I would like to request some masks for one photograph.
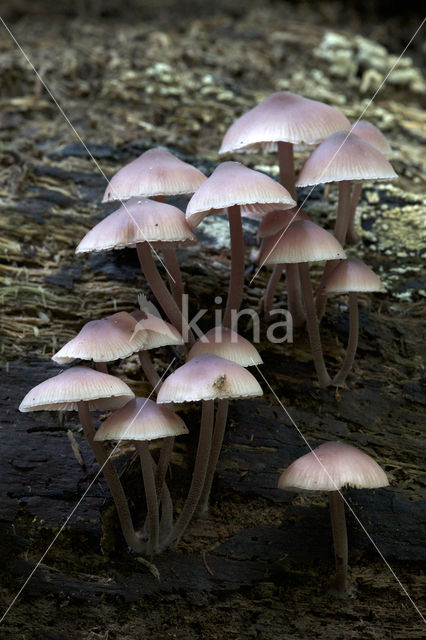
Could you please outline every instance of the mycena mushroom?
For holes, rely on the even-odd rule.
[[[118,474],[103,444],[95,441],[95,432],[90,411],[94,409],[107,410],[121,407],[135,396],[127,385],[118,378],[86,367],[76,366],[65,371],[41,383],[29,391],[21,402],[19,410],[25,412],[31,411],[50,410],[69,411],[78,410],[80,421],[87,439],[95,457],[100,466],[109,486],[117,511],[124,537],[129,547],[138,552],[143,550],[143,545],[134,528],[127,500]]]
[[[386,474],[376,462],[367,454],[352,446],[339,442],[328,442],[320,446],[293,462],[281,475],[278,484],[279,488],[288,491],[302,490],[307,491],[328,491],[336,567],[336,574],[334,582],[335,587],[338,592],[345,593],[347,589],[348,549],[344,502],[341,490],[346,486],[370,489],[384,487],[389,484]]]

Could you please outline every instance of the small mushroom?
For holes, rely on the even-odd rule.
[[[108,440],[120,441],[125,440],[133,443],[140,457],[146,500],[149,526],[148,551],[150,555],[158,552],[160,543],[159,510],[159,501],[164,488],[156,486],[155,473],[154,469],[155,465],[150,453],[148,443],[153,440],[174,437],[188,432],[183,420],[167,407],[158,405],[150,399],[144,398],[135,398],[114,413],[102,423],[94,438],[96,442],[102,442]],[[163,513],[166,526],[164,533],[164,538],[170,534],[172,514]]]
[[[325,365],[315,308],[309,271],[309,262],[341,259],[346,257],[344,250],[334,236],[314,223],[308,220],[301,220],[292,223],[284,235],[279,233],[275,236],[266,239],[259,259],[260,263],[269,264],[297,263],[299,269],[303,300],[305,309],[307,329],[309,337],[314,364],[317,373],[320,386],[325,388],[332,382]]]
[[[368,455],[353,446],[338,442],[328,442],[320,446],[293,462],[280,476],[278,487],[283,490],[328,491],[336,567],[335,587],[338,592],[345,593],[347,588],[348,547],[344,505],[344,501],[341,491],[342,487],[349,486],[360,488],[376,488],[383,487],[389,484],[386,474],[376,462]]]
[[[352,367],[356,352],[358,343],[359,325],[358,302],[357,292],[383,292],[384,288],[380,280],[368,266],[360,260],[352,258],[339,263],[327,277],[324,282],[324,288],[327,294],[336,294],[347,293],[349,297],[349,338],[345,358],[339,371],[333,379],[333,383],[337,385],[343,384]]]

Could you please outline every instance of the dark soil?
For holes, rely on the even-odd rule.
[[[227,434],[218,469],[209,516],[194,522],[177,548],[154,558],[154,567],[127,553],[103,479],[96,482],[73,515],[67,519],[97,471],[75,416],[50,413],[19,414],[17,407],[28,389],[59,370],[49,357],[88,320],[136,306],[138,292],[152,297],[132,250],[83,258],[74,256],[75,247],[86,231],[115,207],[99,205],[107,176],[145,150],[161,144],[209,174],[220,160],[217,151],[224,132],[236,117],[274,91],[286,89],[333,104],[355,121],[374,93],[382,67],[388,70],[420,23],[414,12],[404,16],[394,4],[284,3],[180,3],[130,3],[126,14],[113,3],[38,3],[11,2],[4,17],[97,162],[96,166],[4,29],[0,45],[0,162],[2,326],[2,373],[0,447],[0,507],[1,605],[5,612],[64,522],[64,529],[0,625],[0,638],[53,640],[162,638],[196,639],[404,639],[425,637],[420,612],[424,595],[426,494],[424,467],[425,378],[424,165],[425,126],[422,34],[415,40],[397,77],[390,77],[364,116],[382,129],[393,148],[392,163],[400,178],[392,184],[370,184],[364,189],[358,222],[361,242],[349,253],[360,256],[381,276],[387,293],[361,297],[360,342],[354,370],[343,389],[318,389],[306,337],[295,331],[293,344],[269,345],[264,324],[259,349],[264,360],[261,399],[232,403]],[[308,449],[304,437],[313,446],[327,440],[342,439],[370,453],[389,474],[390,487],[372,492],[347,490],[351,593],[339,600],[330,591],[333,562],[326,496],[308,497],[277,490],[279,472]],[[226,224],[219,217],[198,229],[200,246],[179,252],[192,308],[211,309],[200,324],[207,330],[213,323],[212,299],[226,290],[229,271]],[[348,334],[345,298],[331,299],[321,328],[327,364],[332,372],[339,370]],[[193,436],[178,443],[171,465],[170,487],[179,510],[189,483],[199,410],[183,406],[181,412]],[[116,461],[131,496],[134,517],[142,521],[144,512],[138,468],[131,451],[124,447]],[[247,272],[244,305],[258,309],[269,272],[263,269],[250,286],[256,225],[246,222]],[[318,223],[331,227],[337,194],[316,189],[304,207]],[[141,380],[135,357],[111,367],[140,395],[149,393],[149,384]],[[275,156],[259,154],[234,158],[276,176]],[[162,372],[174,354],[163,348],[153,358]],[[69,431],[86,461],[82,467],[71,451]],[[251,339],[251,325],[241,323],[239,331]],[[278,309],[286,292],[282,285],[275,301]],[[307,154],[303,150],[295,157],[299,168]]]

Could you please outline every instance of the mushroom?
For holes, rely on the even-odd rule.
[[[309,186],[331,182],[339,182],[339,200],[334,233],[337,240],[342,244],[345,240],[348,226],[350,210],[350,191],[352,182],[369,180],[384,181],[395,179],[397,175],[384,155],[375,147],[358,136],[346,131],[340,131],[333,134],[318,146],[309,157],[302,168],[297,181],[297,186]]]
[[[341,593],[346,593],[347,587],[348,547],[343,495],[340,490],[346,486],[352,486],[358,488],[376,488],[383,487],[389,484],[386,474],[376,462],[367,454],[352,446],[339,442],[327,442],[294,461],[280,476],[278,487],[284,490],[329,491],[329,499],[335,558],[336,572],[334,583],[336,590]]]
[[[29,391],[21,402],[19,410],[23,412],[42,410],[54,410],[67,411],[78,410],[80,421],[87,439],[95,457],[106,479],[114,501],[124,537],[129,547],[138,552],[142,550],[142,543],[135,531],[124,490],[116,470],[104,445],[94,440],[95,432],[90,412],[91,409],[106,410],[120,408],[135,396],[127,385],[118,378],[86,367],[76,366],[65,371],[41,383]]]
[[[327,277],[323,284],[325,290],[327,294],[333,293],[337,294],[342,293],[347,293],[349,297],[349,338],[345,357],[340,369],[334,378],[333,383],[337,385],[343,384],[348,374],[352,367],[356,352],[358,342],[359,326],[358,301],[357,292],[383,292],[384,288],[378,277],[374,273],[367,265],[360,260],[351,258],[340,262]]]
[[[214,416],[214,399],[245,398],[262,395],[262,390],[255,377],[243,367],[226,359],[211,354],[202,354],[193,358],[167,377],[161,388],[157,399],[158,403],[202,401],[202,413],[196,459],[195,458],[191,485],[184,506],[169,538],[167,544],[180,539],[187,527],[196,509],[201,496],[205,481],[210,454]]]
[[[77,335],[63,346],[51,359],[60,364],[68,364],[76,359],[87,360],[93,360],[98,371],[108,373],[107,363],[119,359],[125,358],[145,348],[147,334],[140,331],[135,333],[136,321],[128,312],[119,312],[99,320],[90,321],[84,325]]]
[[[151,254],[151,247],[159,247],[167,244],[174,245],[178,243],[193,243],[197,241],[182,211],[170,205],[147,199],[141,200],[133,198],[127,204],[108,216],[89,231],[78,245],[75,253],[102,251],[121,248],[136,245],[138,255],[142,269],[159,303],[172,323],[185,336],[185,342],[189,341],[192,345],[194,340],[186,319],[161,278]]]
[[[389,162],[379,150],[358,136],[342,131],[333,134],[317,147],[305,163],[302,169],[297,182],[297,186],[305,186],[337,181],[339,185],[339,198],[334,233],[335,237],[342,245],[345,241],[349,223],[351,210],[350,199],[351,183],[369,180],[380,181],[391,180],[398,177]],[[322,294],[317,297],[316,306],[318,319],[324,314],[327,297],[324,293],[323,285],[326,278],[336,264],[332,262],[325,266],[320,287]]]
[[[160,543],[159,508],[159,500],[164,488],[156,486],[154,466],[155,464],[150,452],[148,443],[153,440],[173,437],[189,433],[183,420],[167,407],[158,405],[150,399],[138,397],[132,400],[105,420],[97,431],[94,440],[98,442],[109,440],[120,441],[125,440],[133,443],[140,457],[147,507],[149,530],[147,549],[150,556],[158,552]],[[164,499],[163,501],[163,519],[166,523],[163,537],[167,537],[170,533],[172,521],[172,512],[164,513]],[[172,505],[167,501],[168,508],[172,511]]]
[[[187,362],[202,354],[212,354],[232,361],[244,367],[257,366],[263,362],[256,348],[247,340],[232,330],[225,327],[217,326],[210,330],[195,343],[187,355]],[[207,512],[213,479],[223,442],[227,420],[229,403],[229,399],[218,399],[218,403],[212,439],[211,448],[204,485],[197,509],[198,513],[203,514]]]
[[[346,258],[345,252],[334,236],[309,220],[301,220],[292,223],[284,235],[280,234],[267,238],[264,243],[262,252],[259,258],[260,263],[269,264],[298,263],[303,299],[305,308],[307,328],[315,367],[321,388],[327,386],[332,382],[327,370],[324,361],[310,278],[309,271],[309,262]]]
[[[275,208],[278,203],[283,209],[292,207],[296,204],[286,189],[265,174],[247,168],[237,162],[225,162],[218,166],[212,174],[195,193],[187,205],[186,218],[193,227],[197,226],[206,216],[215,213],[221,213],[224,209],[228,209],[231,247],[231,275],[227,302],[223,320],[223,326],[231,327],[232,319],[232,312],[239,310],[243,294],[244,280],[244,245],[241,218],[248,212],[261,216],[265,212]]]
[[[105,191],[103,202],[107,202],[111,200],[126,200],[132,197],[153,198],[160,202],[165,202],[166,196],[193,194],[207,178],[200,170],[179,159],[165,149],[150,149],[121,169],[114,175]],[[182,297],[184,290],[181,274],[174,246],[165,244],[163,248],[163,254],[173,296],[178,306],[182,309]]]

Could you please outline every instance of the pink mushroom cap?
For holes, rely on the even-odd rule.
[[[76,253],[111,250],[134,246],[138,243],[147,242],[152,244],[168,242],[173,243],[196,243],[197,240],[182,211],[174,206],[153,200],[132,198],[124,205],[101,221],[86,234],[77,247]]]
[[[346,117],[336,109],[323,103],[300,96],[290,92],[282,91],[270,95],[262,102],[236,120],[227,131],[223,139],[219,153],[269,151],[276,151],[278,142],[314,145],[320,142],[336,131],[350,129],[350,124]]]
[[[364,120],[358,120],[352,128],[351,132],[356,135],[362,138],[380,151],[383,155],[388,155],[392,153],[392,150],[387,140],[380,130],[376,126],[369,122]]]
[[[36,410],[64,410],[69,411],[78,409],[78,403],[84,401],[89,403],[89,408],[103,410],[120,408],[134,397],[134,393],[123,381],[116,377],[87,367],[75,366],[39,384],[29,391],[21,402],[19,410],[25,412]]]
[[[206,334],[196,341],[190,350],[187,356],[188,361],[201,354],[213,354],[232,361],[244,367],[262,364],[262,360],[256,348],[246,339],[231,329],[223,326],[217,326],[206,332]]]
[[[333,294],[355,292],[385,292],[384,287],[377,275],[362,261],[358,259],[350,258],[341,262],[333,269],[324,282],[324,289],[329,294]]]
[[[174,437],[183,434],[187,434],[188,430],[183,420],[168,407],[162,406],[147,398],[140,397],[133,399],[120,409],[116,411],[102,423],[95,436],[95,441],[114,440],[151,440],[168,437]]]
[[[328,442],[321,445],[309,453],[295,460],[280,476],[278,487],[285,490],[332,491],[339,490],[345,486],[350,486],[358,488],[376,488],[383,487],[389,484],[386,474],[373,458],[353,446],[338,442]]]
[[[276,181],[265,174],[248,168],[238,162],[224,162],[218,166],[207,180],[194,194],[188,204],[185,217],[194,228],[208,215],[212,213],[222,213],[224,209],[237,205],[241,205],[241,214],[244,215],[246,211],[250,214],[262,214],[279,206],[283,209],[293,207],[297,204],[286,189]]]
[[[346,255],[341,245],[332,234],[309,220],[294,221],[284,232],[279,232],[274,236],[268,237],[264,241],[258,263],[263,264],[274,264],[297,263],[339,259],[345,259]]]
[[[114,200],[126,200],[132,197],[147,197],[186,194],[195,192],[206,178],[202,172],[189,164],[182,161],[166,150],[162,149],[150,149],[118,171],[111,179],[105,191],[102,203]]]
[[[157,399],[158,403],[182,402],[260,396],[263,392],[255,377],[243,367],[236,363],[218,356],[209,354],[202,354],[195,357],[168,376],[161,386]]]
[[[388,181],[398,177],[389,162],[379,150],[355,134],[348,134],[345,130],[333,134],[318,146],[309,157],[302,168],[296,184],[300,187],[338,181],[364,181],[368,180],[381,181]]]

